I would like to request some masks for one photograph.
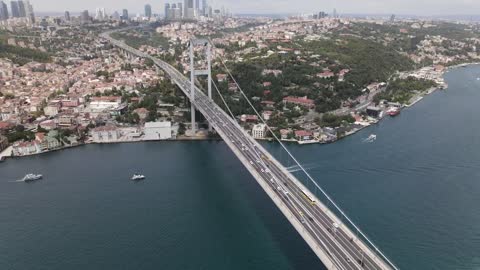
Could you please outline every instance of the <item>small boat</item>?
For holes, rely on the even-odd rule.
[[[23,177],[25,178],[22,178],[22,181],[26,182],[30,182],[42,179],[44,177],[40,174],[28,174]]]
[[[374,134],[372,134],[363,141],[365,142],[372,142],[376,140],[377,136]]]
[[[134,174],[131,179],[132,180],[136,181],[137,180],[144,180],[145,178],[145,176],[140,174]]]

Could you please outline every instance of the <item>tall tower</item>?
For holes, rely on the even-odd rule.
[[[184,0],[184,12],[183,14],[184,18],[188,19],[192,19],[195,17],[194,0]]]
[[[165,6],[164,10],[165,16],[165,20],[170,20],[171,18],[170,4],[168,3],[166,3]]]
[[[207,16],[208,14],[208,9],[207,11],[208,6],[207,4],[207,0],[202,0],[202,12],[201,12],[203,16]]]
[[[24,1],[18,1],[17,4],[18,2],[19,13],[19,17],[26,17],[26,6]]]
[[[65,16],[64,14],[65,21],[70,21],[71,20],[69,11],[65,11]]]
[[[128,11],[127,9],[123,9],[122,12],[122,20],[129,20],[129,16]]]
[[[25,8],[25,12],[26,16],[30,22],[31,23],[35,23],[35,17],[33,9],[33,7],[29,1],[27,0],[28,1],[24,1]]]
[[[16,1],[11,1],[10,3],[11,11],[11,15],[13,18],[17,18],[20,17],[19,10],[18,2]]]
[[[195,99],[195,80],[197,76],[207,76],[208,90],[208,97],[212,100],[212,87],[211,64],[211,54],[212,47],[208,40],[204,39],[191,39],[189,44],[190,58],[190,70],[191,86],[190,90],[191,110],[191,114],[192,134],[194,137],[196,133],[195,120],[195,106],[192,104]],[[195,48],[199,48],[206,54],[207,64],[207,69],[195,69]],[[211,132],[211,125],[209,125],[209,129]]]
[[[151,18],[152,14],[152,9],[150,4],[146,4],[144,8],[145,12],[145,17],[150,18]]]
[[[0,20],[7,20],[9,17],[8,8],[6,4],[2,1],[0,1]]]

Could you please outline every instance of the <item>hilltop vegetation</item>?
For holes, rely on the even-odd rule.
[[[35,61],[44,63],[45,62],[50,62],[51,58],[49,54],[42,52],[38,50],[34,50],[29,48],[24,48],[16,46],[8,45],[7,42],[8,37],[8,33],[4,31],[0,31],[0,58],[7,58],[11,60],[17,64],[23,65],[31,61]]]
[[[297,50],[301,52],[301,56],[296,55],[292,52],[284,54],[275,53],[267,57],[261,57],[267,53],[266,49],[256,55],[252,55],[243,62],[238,62],[230,64],[234,75],[244,91],[250,97],[261,97],[278,103],[286,96],[306,96],[315,101],[317,112],[322,113],[335,110],[341,107],[342,103],[348,100],[353,100],[362,94],[362,90],[372,82],[386,82],[395,72],[413,69],[413,63],[405,56],[381,44],[368,40],[352,37],[341,37],[327,40],[307,41],[300,38],[289,44],[273,43],[269,45],[269,50],[275,51],[280,47],[288,46],[292,50]],[[232,106],[235,112],[249,112],[249,106],[241,99]],[[325,70],[329,70],[336,75],[329,78],[321,78],[317,75]],[[343,69],[351,70],[343,80],[339,80],[338,72]],[[228,97],[236,95],[228,91],[228,85],[224,82],[221,87]],[[279,70],[283,72],[276,76],[272,74],[261,74],[265,70]],[[263,87],[263,82],[272,83],[267,87]],[[251,44],[244,47],[255,47],[257,44]],[[222,70],[216,70],[215,73],[222,73]],[[254,103],[260,108],[259,101]],[[264,90],[269,90],[269,94],[265,94]]]
[[[377,94],[374,98],[374,102],[378,103],[380,100],[384,100],[402,103],[403,104],[407,104],[414,94],[414,92],[424,92],[433,87],[437,86],[434,81],[422,79],[418,79],[413,77],[411,77],[404,79],[396,79],[390,82],[385,92]]]

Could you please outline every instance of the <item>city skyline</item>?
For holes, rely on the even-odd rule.
[[[275,8],[272,10],[272,0],[244,1],[240,2],[232,0],[213,0],[210,4],[215,7],[219,8],[223,6],[227,7],[237,14],[247,14],[308,13],[314,10],[319,10],[332,11],[335,7],[340,15],[341,13],[356,14],[385,14],[392,13],[410,15],[463,15],[476,14],[480,13],[480,2],[472,0],[462,0],[456,1],[454,6],[450,1],[444,0],[439,1],[431,0],[422,1],[422,2],[411,0],[399,1],[389,0],[385,1],[377,0],[367,0],[363,1],[347,0],[339,0],[327,1],[320,3],[310,0],[297,0],[293,5],[291,1],[285,0],[275,1]],[[86,9],[93,10],[98,7],[103,7],[110,13],[127,9],[132,13],[144,14],[144,5],[150,4],[152,8],[152,14],[158,14],[163,13],[165,3],[170,1],[147,1],[134,3],[124,0],[116,1],[108,0],[98,1],[88,0],[80,2],[67,3],[59,0],[34,0],[30,2],[41,12],[62,12],[66,10],[75,12],[79,12]]]

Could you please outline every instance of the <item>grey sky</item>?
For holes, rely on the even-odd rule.
[[[300,13],[318,11],[323,11],[331,12],[334,7],[341,13],[376,13],[387,14],[391,13],[400,14],[431,15],[458,14],[480,14],[480,0],[367,0],[206,0],[214,6],[219,8],[222,6],[229,7],[232,12],[237,13]],[[82,0],[78,1],[66,0],[30,0],[36,11],[62,11],[67,10],[75,12],[86,9],[93,10],[97,7],[105,7],[109,13],[126,7],[132,13],[143,12],[143,5],[147,3],[151,4],[153,9],[154,13],[161,13],[166,2],[183,2],[183,0],[134,0]]]

